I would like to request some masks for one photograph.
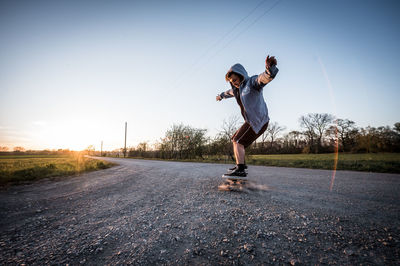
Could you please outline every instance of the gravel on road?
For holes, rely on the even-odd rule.
[[[290,265],[313,264],[376,264],[395,265],[400,263],[400,175],[344,171],[337,171],[333,191],[328,191],[333,171],[255,166],[249,166],[249,179],[267,189],[248,192],[234,192],[218,191],[218,186],[222,181],[221,176],[229,165],[105,158],[120,165],[108,169],[56,180],[45,180],[26,185],[14,186],[0,190],[0,265],[35,264],[145,264],[286,264]]]

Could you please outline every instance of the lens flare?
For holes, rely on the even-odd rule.
[[[337,117],[336,106],[332,85],[328,75],[325,67],[321,60],[321,59],[318,55],[318,61],[322,70],[323,74],[328,86],[331,100],[331,103],[334,109],[334,116],[336,117],[335,124],[335,139],[334,162],[330,186],[329,190],[332,191],[334,184],[336,173],[338,158],[338,130]]]

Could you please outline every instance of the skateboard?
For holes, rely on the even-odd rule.
[[[223,180],[224,179],[223,183],[218,186],[218,189],[222,191],[246,191],[251,187],[247,186],[249,185],[249,181],[247,178],[241,177],[234,177],[230,176],[222,175]]]

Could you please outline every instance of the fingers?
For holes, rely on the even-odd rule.
[[[273,56],[270,57],[269,54],[266,59],[266,67],[269,67],[273,65],[277,65],[277,61],[275,57]]]
[[[277,65],[277,61],[275,57],[273,55],[270,59],[271,63],[271,65]]]

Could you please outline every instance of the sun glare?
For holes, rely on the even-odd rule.
[[[83,150],[90,145],[95,145],[97,141],[92,132],[87,130],[81,130],[85,128],[80,125],[72,125],[68,123],[63,124],[65,125],[53,126],[46,126],[35,132],[34,137],[38,146],[43,147],[50,149],[67,149],[74,150],[78,151]]]

